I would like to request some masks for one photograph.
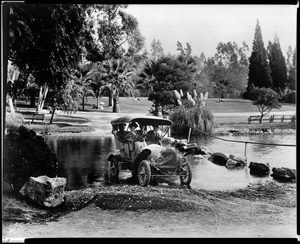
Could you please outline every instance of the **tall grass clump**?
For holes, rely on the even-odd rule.
[[[205,106],[201,106],[197,103],[195,106],[191,106],[185,105],[175,107],[170,114],[170,119],[174,124],[171,130],[178,135],[187,135],[190,127],[192,128],[192,135],[200,135],[204,132],[210,134],[212,133],[215,126],[214,116],[209,108]]]

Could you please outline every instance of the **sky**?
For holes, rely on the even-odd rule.
[[[269,41],[273,41],[276,34],[279,38],[282,52],[285,57],[289,44],[294,49],[296,46],[296,31],[297,9],[297,5],[212,5],[190,4],[183,5],[169,4],[163,4],[159,5],[151,4],[130,4],[126,10],[136,18],[139,24],[139,28],[146,41],[146,48],[150,53],[150,44],[154,38],[160,40],[165,54],[170,53],[176,55],[177,41],[180,41],[186,48],[186,41],[192,46],[192,55],[200,56],[202,51],[206,57],[212,57],[216,52],[216,48],[218,43],[236,42],[238,46],[242,46],[242,42],[245,41],[249,47],[249,55],[251,54],[255,28],[258,19],[261,27],[264,44],[266,49]]]

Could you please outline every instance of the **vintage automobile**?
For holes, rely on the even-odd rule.
[[[153,130],[153,127],[158,127],[162,133],[161,137],[163,138],[169,135],[172,124],[170,120],[154,116],[133,117],[125,116],[111,121],[113,129],[112,132],[115,136],[116,148],[118,149],[118,153],[109,155],[106,176],[107,180],[112,184],[115,183],[119,183],[119,171],[124,170],[131,171],[132,177],[134,179],[142,186],[146,186],[150,184],[157,185],[159,177],[170,176],[179,176],[181,184],[189,186],[192,179],[192,172],[190,163],[184,155],[177,152],[176,149],[169,146],[162,146],[160,142],[154,143],[148,140],[149,131]],[[142,140],[135,142],[130,142],[124,138],[128,132],[128,125],[133,122],[137,123]],[[121,127],[124,129],[124,125],[126,129],[123,131]],[[121,135],[123,132],[123,139]]]

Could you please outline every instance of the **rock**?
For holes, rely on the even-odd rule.
[[[229,158],[228,158],[225,166],[227,167],[225,168],[230,168],[230,169],[238,167],[242,167],[246,166],[247,162],[246,158],[241,156],[238,156],[230,155]]]
[[[250,167],[250,174],[259,176],[268,175],[269,175],[270,171],[269,163],[263,164],[265,163],[250,162],[249,169]]]
[[[30,177],[29,179],[21,189],[19,192],[24,197],[35,203],[40,206],[49,208],[58,206],[64,202],[64,189],[66,185],[66,178],[60,177],[54,178],[50,178],[47,176],[41,176],[37,177]]]
[[[213,153],[209,159],[211,161],[216,164],[224,166],[226,165],[228,158],[229,157],[224,154],[219,152],[215,153]]]
[[[201,154],[204,155],[210,155],[214,153],[207,147],[205,146],[200,146]]]
[[[296,170],[294,169],[284,168],[286,167],[277,168],[273,167],[272,170],[273,173],[270,175],[275,179],[285,181],[294,181],[296,178]]]
[[[196,155],[193,155],[192,159],[193,161],[193,163],[198,163],[205,158],[200,154]]]

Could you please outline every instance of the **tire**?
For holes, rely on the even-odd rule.
[[[137,173],[139,183],[141,186],[145,186],[149,185],[151,178],[151,171],[150,164],[147,160],[143,160],[139,165],[138,170],[138,175]]]
[[[118,184],[119,182],[119,175],[118,162],[116,158],[115,157],[110,160],[112,161],[108,161],[106,176],[107,182],[110,184]]]
[[[191,166],[189,162],[185,162],[187,163],[183,166],[180,166],[181,170],[181,173],[186,173],[186,175],[184,176],[180,176],[180,181],[182,185],[190,185],[192,178],[192,171]]]

